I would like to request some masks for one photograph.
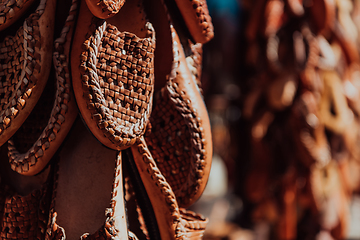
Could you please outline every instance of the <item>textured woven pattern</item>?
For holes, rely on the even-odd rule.
[[[180,207],[180,212],[183,224],[185,229],[186,229],[184,235],[184,239],[202,239],[206,226],[208,222],[208,219],[204,218],[202,215],[194,213],[194,212],[181,208]]]
[[[75,15],[77,12],[77,0],[73,0],[66,22],[59,38],[55,40],[55,50],[53,56],[55,71],[51,75],[44,92],[32,112],[16,133],[8,143],[9,156],[12,169],[20,173],[28,172],[31,167],[35,165],[44,154],[54,142],[60,130],[65,131],[69,130],[70,126],[65,129],[61,125],[72,125],[74,117],[68,115],[74,115],[74,112],[68,113],[69,103],[73,94],[71,89],[71,85],[68,64],[69,60],[67,54],[69,53],[64,53],[64,45],[66,42],[66,37],[74,23]],[[47,155],[47,159],[41,159],[46,162],[49,162],[52,155]],[[61,142],[57,142],[56,148],[60,146]],[[75,103],[71,102],[75,107]]]
[[[0,3],[0,30],[2,29],[2,25],[9,22],[9,20],[15,17],[18,13],[24,6],[27,2],[34,2],[34,0],[1,0]]]
[[[186,122],[181,113],[177,111],[168,96],[166,89],[163,89],[156,98],[152,114],[150,118],[150,124],[146,133],[145,138],[149,149],[161,172],[169,183],[175,194],[179,203],[186,201],[187,193],[191,194],[194,189],[189,186],[192,180],[191,176],[195,174],[191,161],[192,161],[192,148],[190,140],[191,138],[191,134]]]
[[[173,53],[174,59],[172,72],[170,75],[167,85],[162,89],[155,102],[153,112],[150,121],[152,130],[147,131],[145,138],[151,153],[156,160],[159,168],[164,175],[171,186],[176,196],[179,206],[185,206],[192,202],[200,187],[204,173],[203,171],[206,165],[205,157],[206,153],[204,145],[204,131],[201,125],[201,117],[199,117],[191,102],[190,96],[175,82],[180,73],[179,69],[180,61],[180,51],[184,51],[174,39],[173,44]],[[185,62],[180,64],[186,64]]]
[[[34,73],[39,73],[41,57],[37,52],[40,47],[40,38],[38,20],[45,7],[44,1],[42,1],[37,9],[35,13],[31,14],[24,22],[23,26],[16,32],[15,36],[6,37],[2,43],[0,43],[0,136],[17,116],[20,110],[24,108],[27,100],[31,97],[32,89],[37,84],[37,79]]]
[[[48,210],[49,196],[45,186],[42,190],[37,190],[26,196],[21,196],[13,194],[9,191],[4,191],[0,192],[2,198],[0,203],[2,208],[1,223],[1,234],[0,232],[1,239],[44,239],[48,217]]]
[[[160,204],[153,208],[158,222],[163,221],[159,219],[166,219],[168,220],[159,225],[159,230],[162,237],[166,236],[173,235],[175,240],[194,239],[201,239],[204,231],[207,224],[208,220],[201,216],[189,211],[179,208],[177,198],[172,190],[173,189],[163,175],[157,165],[144,140],[142,139],[139,144],[132,147],[132,149],[138,169],[142,169],[141,177],[143,181],[150,181],[153,185],[149,187],[149,184],[146,188],[146,190],[149,194],[150,201],[155,205]]]
[[[208,8],[205,0],[189,0],[192,4],[193,8],[196,13],[197,19],[199,26],[201,26],[201,32],[204,37],[208,40],[210,40],[213,36],[213,27],[210,15],[209,16]]]
[[[92,115],[98,126],[107,138],[117,146],[124,147],[132,145],[138,137],[143,134],[151,109],[154,79],[154,65],[153,61],[155,44],[154,33],[150,22],[146,26],[151,37],[142,39],[131,33],[118,31],[116,27],[105,22],[96,28],[96,30],[82,46],[85,50],[82,54],[81,70],[85,100]]]
[[[110,17],[119,12],[119,11],[124,4],[125,2],[125,0],[87,0],[90,10],[94,7],[96,8],[97,12],[93,12],[93,14],[97,17],[101,18],[106,17],[104,18]]]
[[[182,15],[189,30],[195,41],[201,43],[205,43],[212,39],[214,35],[212,22],[209,13],[207,5],[206,0],[176,0],[177,4]]]

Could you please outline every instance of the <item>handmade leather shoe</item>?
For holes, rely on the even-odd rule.
[[[108,147],[117,150],[124,149],[132,145],[144,132],[151,112],[154,80],[154,63],[155,33],[151,24],[145,20],[144,11],[142,7],[142,0],[128,0],[119,13],[105,21],[94,18],[85,4],[81,4],[78,24],[75,35],[72,54],[72,69],[73,85],[76,98],[82,117],[91,131],[98,140]]]
[[[47,239],[52,239],[57,240],[66,238],[71,239],[87,238],[92,239],[111,239],[110,236],[119,239],[127,239],[127,224],[126,220],[122,178],[122,158],[121,154],[114,150],[109,149],[99,143],[97,139],[91,135],[81,120],[77,118],[72,129],[69,134],[69,139],[64,145],[59,153],[59,158],[56,164],[54,187],[50,215],[50,220],[47,233]]]
[[[180,208],[177,202],[177,198],[167,180],[159,169],[155,160],[149,150],[144,139],[141,139],[139,143],[131,147],[131,151],[134,158],[133,161],[136,166],[152,205],[161,237],[161,239],[186,239],[201,240],[208,220],[201,216],[192,212]]]
[[[0,2],[0,31],[1,31],[12,25],[12,24],[22,16],[23,16],[28,9],[34,5],[35,0],[15,0],[17,1],[11,0],[5,0]]]
[[[77,109],[74,96],[71,87],[69,68],[69,63],[70,45],[76,17],[78,0],[73,0],[69,5],[70,9],[69,14],[63,27],[59,38],[55,39],[55,44],[53,58],[55,73],[50,75],[50,79],[40,100],[26,121],[21,126],[14,136],[8,141],[9,159],[12,169],[24,175],[34,175],[43,170],[62,143],[70,129],[77,115]]]
[[[188,68],[185,58],[185,54],[175,29],[171,25],[171,30],[173,50],[173,68],[170,74],[169,72],[167,84],[155,95],[153,112],[150,118],[149,130],[146,133],[145,138],[151,153],[157,163],[158,167],[167,180],[175,194],[179,205],[185,207],[190,205],[196,201],[201,194],[205,187],[210,169],[212,153],[210,124],[205,105],[203,101],[199,90]]]
[[[36,104],[42,93],[49,76],[52,62],[51,60],[53,47],[54,24],[55,14],[56,0],[41,0],[35,12],[28,16],[21,27],[19,28],[14,36],[10,36],[3,38],[0,47],[0,99],[0,145],[2,145],[13,135],[26,119]],[[8,32],[4,31],[0,34],[5,37]]]

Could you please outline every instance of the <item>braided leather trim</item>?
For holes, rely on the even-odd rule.
[[[180,62],[179,57],[180,46],[174,41],[173,52],[174,50],[174,59],[172,71],[166,87],[162,89],[154,107],[150,122],[153,130],[146,132],[146,139],[151,152],[156,160],[159,168],[166,178],[175,193],[178,202],[180,206],[188,205],[194,198],[198,191],[200,185],[203,184],[203,171],[206,165],[205,157],[206,153],[203,140],[204,133],[201,124],[201,118],[191,106],[191,100],[183,90],[173,81],[178,74],[176,70]]]
[[[167,205],[163,207],[167,207],[171,214],[171,217],[173,221],[172,224],[176,233],[181,232],[181,229],[179,225],[180,221],[180,216],[178,204],[176,200],[176,197],[171,187],[159,169],[150,152],[145,143],[141,141],[137,146],[136,150],[142,155],[142,159],[135,159],[135,161],[143,161],[147,167],[147,172],[153,181],[153,182],[160,190],[162,195]]]
[[[159,193],[162,197],[165,201],[167,205],[163,206],[168,208],[173,223],[169,223],[173,230],[175,234],[174,239],[178,240],[191,239],[201,239],[206,226],[208,220],[199,215],[189,211],[189,212],[183,209],[179,209],[174,192],[173,192],[171,187],[162,174],[152,156],[149,150],[143,140],[141,140],[136,149],[142,156],[142,159],[136,159],[136,161],[142,161],[147,167],[145,174],[149,175],[153,181],[154,186],[155,186],[159,189]],[[151,199],[153,195],[157,195],[158,193],[153,193],[148,195]],[[166,230],[167,232],[166,226],[160,226]],[[165,211],[161,211],[161,214],[164,215]],[[159,213],[155,208],[154,211]],[[164,216],[158,216],[156,217],[164,217]]]
[[[91,11],[94,6],[98,12],[91,12],[97,17],[102,18],[107,17],[105,18],[110,17],[114,15],[119,12],[120,8],[121,9],[125,2],[125,0],[87,0],[87,3]]]
[[[56,222],[57,213],[52,211],[54,210],[52,209],[51,208],[51,212],[49,224],[47,229],[45,239],[48,240],[65,240],[66,238],[65,232],[64,228],[60,227]]]
[[[194,212],[181,208],[180,209],[179,208],[181,215],[182,221],[182,223],[185,229],[184,238],[187,239],[202,239],[206,226],[208,222],[208,219],[204,218],[202,215],[194,213]]]
[[[45,240],[65,240],[66,238],[65,229],[60,226],[56,223],[57,213],[55,210],[55,206],[57,191],[58,180],[59,176],[58,172],[59,170],[59,163],[57,162],[54,166],[53,184],[53,188],[50,207],[49,216],[46,233],[45,238]]]
[[[23,110],[26,106],[26,102],[30,99],[34,89],[38,82],[37,77],[41,71],[41,55],[37,52],[42,47],[40,43],[41,39],[39,25],[38,21],[45,9],[46,1],[48,0],[42,0],[35,12],[28,17],[24,22],[23,26],[19,28],[15,36],[7,37],[4,40],[0,45],[0,137],[16,118],[21,110]],[[1,145],[8,139],[1,139]]]
[[[44,239],[47,222],[47,218],[50,196],[48,189],[48,184],[45,184],[41,190],[37,190],[25,196],[16,195],[7,188],[2,188],[0,192],[1,216],[0,220],[1,226],[1,231],[0,235],[1,239]]]
[[[69,69],[68,65],[69,61],[67,53],[64,53],[64,46],[67,36],[72,29],[76,18],[78,0],[73,0],[66,21],[59,38],[55,40],[55,49],[53,56],[54,66],[56,70],[56,94],[54,104],[51,112],[49,121],[38,139],[26,153],[20,153],[12,140],[8,140],[8,152],[11,168],[19,173],[25,173],[29,172],[34,175],[43,169],[39,169],[35,172],[30,169],[40,161],[47,162],[51,159],[52,155],[47,154],[46,158],[43,158],[44,154],[49,150],[50,144],[54,149],[54,144],[52,143],[56,138],[60,130],[65,131],[69,131],[72,124],[77,114],[72,113],[68,113],[69,103],[75,106],[71,107],[76,109],[74,99],[71,99],[72,95],[71,83]],[[69,126],[65,129],[61,127],[65,122]],[[59,143],[55,147],[58,148],[61,143]]]
[[[98,123],[98,127],[109,140],[121,149],[132,145],[143,134],[151,111],[154,77],[154,66],[155,34],[152,25],[148,22],[145,26],[150,37],[146,38],[139,38],[135,34],[127,32],[119,32],[115,26],[104,22],[96,27],[95,23],[91,29],[97,28],[94,32],[89,33],[90,37],[84,42],[80,68],[84,93],[84,98],[91,113],[94,121]]]
[[[96,233],[89,235],[91,234],[87,233],[83,234],[80,238],[82,240],[111,240],[115,238],[117,234],[117,231],[114,226],[114,222],[112,218],[108,218],[106,221],[106,222],[103,227],[99,229]]]
[[[193,78],[197,85],[201,94],[203,94],[201,79],[202,69],[202,57],[203,53],[202,46],[204,44],[199,43],[195,44],[190,43],[191,53],[192,53],[190,56],[186,57],[186,62],[188,66]]]
[[[22,11],[25,6],[26,5],[30,5],[35,0],[4,0],[0,2],[0,30],[3,30],[6,23],[8,25],[12,19],[16,18],[18,14]]]
[[[177,5],[182,15],[189,30],[195,41],[201,43],[205,43],[212,39],[214,35],[214,31],[212,23],[211,17],[209,13],[207,5],[206,0],[176,0]]]

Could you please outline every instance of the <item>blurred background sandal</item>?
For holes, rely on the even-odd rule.
[[[55,42],[53,58],[54,67],[50,75],[50,78],[40,99],[35,107],[27,119],[8,142],[8,152],[11,168],[15,171],[24,175],[35,175],[44,169],[60,146],[67,135],[77,115],[77,109],[71,86],[71,82],[69,70],[69,61],[70,47],[77,11],[78,0],[66,1],[62,3],[67,6],[69,13],[66,19],[63,23],[62,30]],[[61,29],[60,25],[61,21],[57,21],[57,28]]]
[[[4,31],[0,32],[0,94],[0,146],[4,144],[17,130],[26,119],[36,104],[42,93],[49,76],[52,62],[51,60],[53,47],[54,24],[55,14],[56,0],[41,0],[35,11],[27,17],[24,21],[9,28]],[[18,29],[15,33],[16,26]]]
[[[155,33],[151,24],[147,21],[142,5],[142,0],[127,0],[119,13],[105,21],[93,17],[86,4],[81,4],[78,24],[75,35],[72,54],[72,69],[73,85],[77,103],[83,119],[96,138],[107,147],[118,150],[124,149],[134,144],[137,139],[143,135],[151,110],[154,87],[154,63]]]
[[[126,0],[86,0],[87,5],[90,10],[95,16],[99,18],[104,19],[111,17],[118,13],[121,8],[124,4]]]

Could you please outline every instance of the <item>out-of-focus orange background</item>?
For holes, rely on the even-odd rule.
[[[359,0],[259,0],[252,1],[228,0],[207,0],[215,31],[215,37],[204,46],[202,84],[205,100],[211,121],[214,151],[212,168],[208,184],[202,197],[192,208],[210,219],[204,239],[258,240],[275,239],[360,239],[360,150],[359,112],[360,100],[360,63],[359,58],[360,40],[360,7]]]

